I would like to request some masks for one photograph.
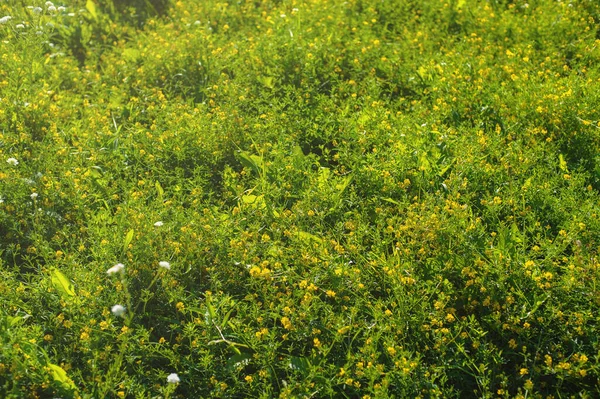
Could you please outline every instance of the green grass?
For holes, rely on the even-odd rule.
[[[80,397],[85,398],[430,398],[541,398],[596,397],[600,395],[600,260],[600,6],[595,0],[428,0],[141,1],[76,1],[55,5],[8,0],[0,2],[0,398]],[[119,262],[124,271],[107,274]]]

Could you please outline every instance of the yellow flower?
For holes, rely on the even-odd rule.
[[[290,330],[294,327],[293,326],[289,318],[284,316],[284,317],[281,318],[281,322],[284,328],[288,330]]]

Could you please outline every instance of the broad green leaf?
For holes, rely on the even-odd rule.
[[[314,241],[318,243],[322,243],[323,240],[321,238],[307,232],[301,231],[298,232],[298,237],[303,241],[307,242]]]
[[[246,204],[254,204],[258,201],[260,201],[260,198],[263,196],[258,196],[250,194],[248,195],[243,195],[241,198],[242,202]]]
[[[319,170],[318,177],[317,176],[318,187],[320,191],[327,189],[330,175],[331,172],[329,168],[323,167],[322,166]]]
[[[236,371],[248,365],[253,357],[250,353],[241,352],[232,356],[227,360],[227,367],[231,370]]]
[[[140,51],[136,49],[130,48],[126,49],[122,52],[123,59],[124,58],[130,61],[135,61],[139,58],[140,54]]]
[[[205,318],[207,322],[207,324],[212,324],[213,322],[216,318],[216,311],[214,307],[211,302],[211,296],[206,296],[205,303],[207,307],[207,311],[205,315]]]
[[[127,251],[128,247],[132,240],[134,235],[134,230],[132,229],[130,229],[126,235],[124,241],[123,247],[123,251],[124,253]]]
[[[438,172],[438,176],[441,177],[443,177],[451,168],[454,164],[455,163],[455,159],[453,159],[449,164],[445,166]]]
[[[251,155],[245,152],[239,152],[238,155],[243,166],[249,168],[254,172],[259,175],[261,174],[264,168],[263,162],[261,157],[255,155]]]
[[[568,168],[567,163],[565,160],[563,155],[561,154],[559,154],[559,165],[560,169],[564,172],[568,172]]]
[[[269,76],[261,76],[256,79],[266,87],[270,89],[273,89],[274,87],[274,78]]]
[[[263,209],[267,206],[265,202],[264,197],[263,195],[255,196],[257,195],[248,194],[250,195],[243,195],[241,198],[242,203],[250,206],[257,209]]]
[[[343,181],[341,183],[336,185],[336,188],[338,191],[337,195],[336,193],[336,198],[339,199],[341,198],[344,192],[353,179],[353,175],[350,175],[345,177]]]
[[[68,376],[65,370],[59,366],[55,364],[49,363],[48,366],[52,372],[52,376],[54,380],[59,383],[65,388],[74,390],[76,387],[74,383]]]
[[[57,269],[53,268],[51,272],[51,281],[55,288],[61,295],[65,296],[75,296],[75,292],[72,284],[68,278]]]
[[[162,187],[158,181],[155,183],[155,187],[158,193],[159,199],[163,200],[162,199],[164,194],[164,191]]]
[[[512,241],[519,243],[520,243],[523,241],[521,237],[521,233],[516,223],[513,222],[511,226],[511,237]]]
[[[419,169],[422,171],[428,171],[431,169],[431,165],[426,152],[421,152],[418,156],[418,161]]]
[[[7,316],[7,320],[10,327],[13,327],[19,324],[23,319],[22,317],[14,316]]]
[[[391,198],[385,198],[381,197],[382,200],[396,205],[401,206],[401,205],[398,201],[394,200]]]
[[[309,372],[310,368],[310,362],[307,358],[303,357],[299,357],[293,356],[289,358],[289,367],[294,370],[298,371],[302,374],[306,374]]]
[[[86,4],[86,8],[89,13],[91,14],[94,19],[97,19],[98,17],[97,11],[95,3],[91,0],[87,0]]]

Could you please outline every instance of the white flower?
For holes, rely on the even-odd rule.
[[[24,29],[25,27],[25,25],[23,24],[19,24],[15,25],[15,28],[18,29]]]
[[[124,315],[125,311],[126,310],[124,306],[118,304],[113,306],[112,305],[111,311],[115,316],[120,317]]]
[[[51,1],[47,1],[46,3],[45,1],[45,6],[48,7],[53,7],[54,5]]]
[[[11,165],[14,166],[18,165],[18,163],[19,163],[17,159],[10,157],[12,158],[8,158],[6,162]]]
[[[32,200],[34,200],[38,197],[38,193],[35,192],[30,195],[30,196]]]
[[[169,270],[170,270],[171,266],[169,262],[165,261],[161,261],[160,263],[159,261],[159,266],[162,268]]]
[[[163,226],[164,223],[162,221],[158,221],[154,223],[155,228],[156,227],[160,227]]]
[[[58,9],[59,12],[63,12],[66,11],[66,7],[62,6],[59,6]]]
[[[115,274],[123,271],[125,267],[123,264],[119,263],[108,269],[106,273],[109,275]]]
[[[37,14],[43,13],[41,12],[43,11],[41,7],[34,7],[32,11]]]
[[[56,10],[57,10],[55,6],[51,5],[53,6],[50,6],[47,8],[48,12],[56,12]]]
[[[10,16],[5,16],[1,18],[0,19],[0,24],[5,24],[11,19],[13,18]]]
[[[167,376],[167,383],[172,384],[176,384],[180,382],[180,380],[179,376],[175,373],[172,373]]]

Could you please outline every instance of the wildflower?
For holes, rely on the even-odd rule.
[[[42,13],[42,11],[43,11],[41,7],[35,7],[31,10],[35,13],[38,14]]]
[[[11,165],[14,166],[18,165],[19,163],[17,159],[10,157],[12,158],[8,158],[6,162]],[[1,20],[8,17],[3,17],[5,18],[0,18],[0,23],[5,23]]]
[[[30,195],[30,196],[32,200],[34,200],[38,197],[38,193],[35,192]]]
[[[176,384],[180,382],[180,380],[179,376],[175,373],[172,373],[167,376],[167,383],[172,384]]]
[[[158,221],[154,223],[155,228],[156,227],[160,227],[163,226],[164,223],[162,221]]]
[[[48,12],[56,12],[57,10],[57,8],[56,7],[52,5],[53,6],[50,6],[47,8]]]
[[[125,311],[125,307],[121,305],[117,304],[118,305],[114,305],[111,309],[111,311],[115,316],[120,317],[124,315]]]
[[[25,25],[23,24],[19,24],[15,25],[15,28],[18,29],[24,29],[25,27]]]
[[[165,261],[161,261],[160,263],[159,261],[159,266],[162,268],[169,270],[170,270],[171,266],[169,262]]]
[[[289,318],[287,317],[282,317],[281,320],[281,322],[285,329],[290,330],[294,327],[293,326]]]
[[[45,2],[45,6],[47,7],[51,7],[55,5],[50,1],[46,1],[48,2]]]
[[[119,263],[108,269],[106,273],[109,275],[115,274],[116,273],[123,272],[124,268],[124,265],[120,263]]]
[[[57,10],[60,12],[62,12],[66,11],[66,7],[62,6],[59,6]]]

